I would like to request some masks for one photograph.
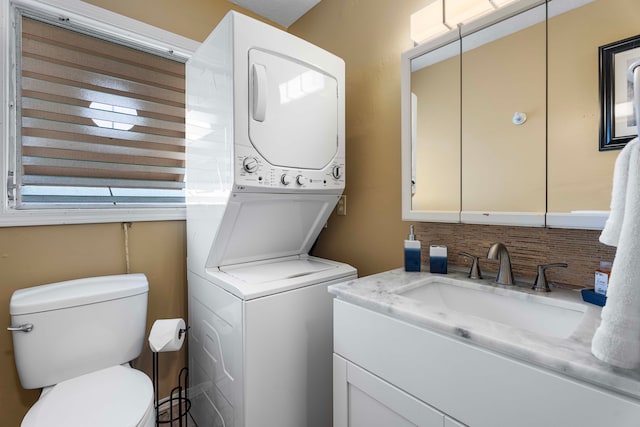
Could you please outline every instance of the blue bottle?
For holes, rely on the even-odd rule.
[[[432,273],[447,274],[447,266],[448,262],[447,251],[447,247],[443,245],[430,245],[430,272]]]

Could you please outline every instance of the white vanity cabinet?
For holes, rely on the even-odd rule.
[[[430,406],[374,375],[335,354],[333,358],[334,386],[334,427],[464,427],[463,425],[451,419]]]
[[[334,302],[334,427],[412,426],[481,427],[514,426],[523,427],[555,426],[570,427],[637,427],[640,423],[640,401],[623,395],[534,366],[464,342],[471,332],[460,330],[459,339],[439,333],[393,317],[393,307],[382,313],[336,298]]]

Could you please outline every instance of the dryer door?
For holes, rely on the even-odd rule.
[[[309,65],[281,55],[256,49],[249,49],[249,136],[252,144],[265,160],[274,166],[307,169],[322,169],[328,165],[337,153],[338,147],[338,92],[336,79]]]

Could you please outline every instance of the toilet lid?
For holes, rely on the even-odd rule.
[[[153,404],[153,388],[150,379],[143,373],[134,369],[118,365],[68,380],[58,384],[46,391],[29,411],[23,421],[21,427],[59,426],[72,427],[135,427]]]

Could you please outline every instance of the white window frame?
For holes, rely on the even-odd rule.
[[[200,43],[192,40],[78,0],[0,0],[0,52],[4,52],[0,57],[0,135],[1,150],[0,155],[0,227],[13,226],[68,224],[117,222],[173,220],[184,220],[186,216],[186,207],[146,208],[60,208],[29,210],[12,209],[8,204],[8,175],[16,124],[12,122],[14,115],[12,110],[15,104],[15,44],[13,30],[15,12],[14,8],[19,7],[33,12],[56,16],[69,21],[73,25],[79,28],[90,28],[97,32],[127,41],[133,44],[166,51],[186,60],[195,52]]]

